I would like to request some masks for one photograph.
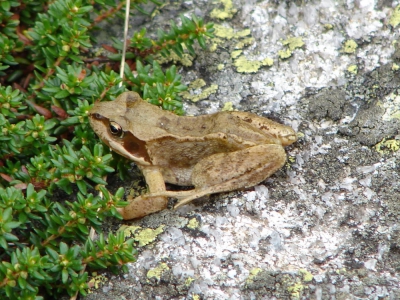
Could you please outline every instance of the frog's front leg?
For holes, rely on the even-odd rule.
[[[126,207],[120,208],[117,210],[122,214],[123,219],[127,220],[132,219],[143,217],[147,215],[164,209],[167,207],[168,201],[167,197],[164,196],[146,197],[146,195],[142,195],[137,197],[132,200],[128,199],[129,203]],[[149,193],[161,193],[166,191],[164,179],[161,172],[157,167],[153,166],[148,166],[140,168],[144,176],[149,189]]]

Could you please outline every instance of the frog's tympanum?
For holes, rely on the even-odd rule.
[[[132,199],[129,205],[120,210],[124,219],[138,218],[165,209],[167,205],[167,197],[178,198],[176,208],[197,198],[215,193],[225,192],[256,185],[270,176],[285,164],[286,158],[284,147],[296,141],[296,132],[289,127],[251,113],[243,112],[219,112],[214,114],[197,116],[178,116],[146,102],[135,92],[125,92],[114,101],[96,103],[90,112],[90,123],[97,135],[114,151],[136,163],[143,173],[149,189],[149,193]],[[183,186],[194,186],[192,190],[178,191],[166,191],[165,182]]]

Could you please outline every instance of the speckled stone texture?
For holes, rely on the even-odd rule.
[[[185,67],[177,63],[185,84],[201,79],[205,82],[199,87],[193,87],[187,96],[200,94],[213,85],[213,89],[197,102],[185,101],[187,114],[204,114],[219,111],[225,106],[266,116],[295,128],[301,136],[298,142],[288,148],[288,165],[260,185],[246,190],[216,195],[174,211],[167,210],[124,225],[132,226],[140,242],[138,262],[129,265],[129,273],[118,275],[104,273],[107,279],[86,299],[400,299],[400,187],[399,172],[400,66],[398,45],[400,25],[393,27],[394,13],[399,1],[350,0],[346,1],[172,1],[151,18],[136,18],[134,28],[146,27],[153,34],[158,27],[168,29],[169,19],[179,21],[179,14],[196,14],[216,24],[216,38],[207,42],[211,51],[197,50],[198,55]],[[157,234],[143,235],[154,230]]]

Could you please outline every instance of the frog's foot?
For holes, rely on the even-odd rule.
[[[167,207],[168,202],[166,197],[148,197],[148,195],[143,195],[137,197],[132,200],[128,199],[129,203],[128,205],[122,208],[117,209],[122,216],[124,220],[128,220],[133,219],[140,218],[155,212],[161,211]]]

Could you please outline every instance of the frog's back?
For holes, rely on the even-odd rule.
[[[185,139],[186,137],[201,138],[207,137],[210,139],[214,138],[219,139],[221,135],[230,136],[234,136],[238,139],[251,143],[257,144],[262,143],[280,143],[277,139],[266,131],[260,129],[229,112],[220,112],[214,114],[191,117],[190,116],[182,117],[176,116],[168,122],[167,120],[160,118],[158,124],[170,135],[174,136],[178,139]],[[254,115],[246,113],[249,115]]]

